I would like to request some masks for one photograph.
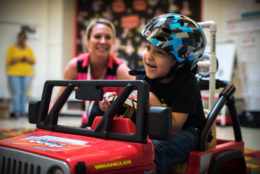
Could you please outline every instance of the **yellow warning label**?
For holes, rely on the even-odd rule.
[[[163,107],[167,107],[167,104],[166,103],[162,103],[162,105]]]
[[[115,167],[124,165],[128,165],[132,164],[132,161],[130,160],[125,160],[126,161],[111,162],[113,163],[99,164],[94,166],[96,170],[106,168]]]

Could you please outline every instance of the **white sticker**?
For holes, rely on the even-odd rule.
[[[77,145],[85,145],[89,142],[80,140],[65,138],[64,138],[53,136],[45,135],[47,136],[31,136],[23,139],[30,140],[34,140],[43,142],[47,142],[51,141],[54,142],[58,142],[70,144]]]

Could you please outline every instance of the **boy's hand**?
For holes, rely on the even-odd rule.
[[[109,99],[111,97],[117,96],[116,92],[108,92],[104,94],[103,99],[103,100],[99,102],[99,106],[102,111],[105,112],[109,107],[111,103]]]

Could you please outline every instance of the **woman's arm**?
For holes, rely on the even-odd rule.
[[[10,46],[7,51],[6,54],[6,64],[8,65],[12,65],[17,63],[20,61],[18,59],[14,59],[13,57],[14,47],[12,46]]]
[[[16,59],[14,58],[10,60],[9,64],[12,65],[16,64],[17,63],[21,62],[21,59]]]
[[[35,61],[28,58],[24,56],[22,59],[20,59],[21,62],[25,62],[31,65],[34,65],[35,63]]]
[[[65,69],[63,79],[66,80],[76,80],[77,78],[77,60],[76,58],[72,58],[74,59],[70,60]]]
[[[32,50],[28,45],[27,47],[26,56],[23,57],[21,61],[24,62],[26,62],[32,65],[34,65],[36,61],[36,59]]]
[[[130,68],[126,65],[123,63],[120,65],[118,66],[120,67],[118,67],[116,75],[117,75],[117,79],[122,80],[135,80],[136,77],[134,76],[129,75]]]

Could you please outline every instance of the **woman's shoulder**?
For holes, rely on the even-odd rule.
[[[30,46],[26,45],[25,48],[25,50],[31,51],[32,53],[32,48]]]
[[[79,54],[79,55],[75,57],[78,61],[82,61],[89,57],[89,53],[81,53],[83,54]]]
[[[11,44],[8,48],[8,50],[12,49],[16,49],[17,48],[15,44]]]

